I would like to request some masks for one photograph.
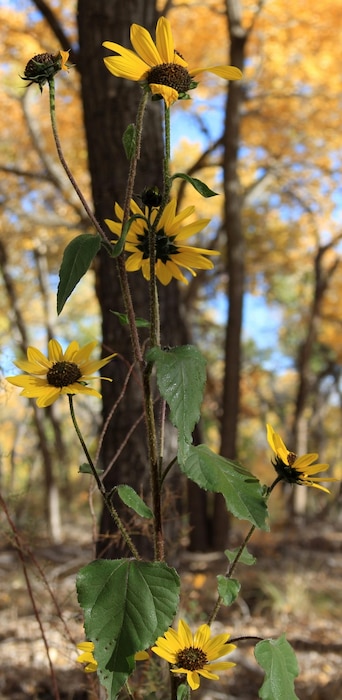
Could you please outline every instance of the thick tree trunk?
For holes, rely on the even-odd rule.
[[[236,458],[236,442],[239,405],[239,390],[241,355],[241,337],[244,285],[244,237],[241,216],[241,203],[240,184],[238,174],[238,153],[242,102],[243,98],[242,85],[240,81],[230,82],[227,98],[224,139],[224,165],[225,223],[227,234],[227,267],[228,283],[227,296],[229,300],[225,347],[225,371],[223,393],[221,445],[221,453],[224,457],[232,459]],[[231,45],[230,52],[230,63],[243,70],[246,33],[242,26],[240,1],[227,0],[227,10]],[[215,516],[213,524],[213,547],[222,550],[227,544],[229,520],[224,501],[220,495],[215,498]]]
[[[95,214],[101,223],[106,218],[113,218],[113,207],[116,200],[123,206],[128,167],[122,143],[122,136],[127,126],[135,121],[142,88],[136,83],[116,78],[104,67],[103,57],[109,53],[102,47],[103,40],[111,40],[130,48],[129,28],[132,23],[142,24],[154,34],[157,13],[154,2],[147,0],[138,3],[131,0],[80,0],[78,4],[78,16],[83,104]],[[112,377],[113,383],[103,382],[103,419],[106,420],[123,388],[132,358],[127,327],[122,327],[112,311],[124,311],[116,268],[106,253],[100,253],[96,265],[96,288],[102,314],[103,347],[105,355],[116,350],[118,356],[105,370],[104,375]],[[139,195],[145,186],[162,186],[162,164],[163,146],[162,123],[162,102],[149,102],[144,128],[143,143],[134,192]],[[132,426],[142,416],[141,389],[138,371],[134,371],[131,376],[122,399],[109,423],[102,447],[101,457],[104,468],[110,464]],[[105,482],[108,490],[118,483],[128,483],[143,495],[147,477],[147,451],[145,439],[144,422],[140,421],[114,465],[107,474]],[[179,293],[176,283],[160,290],[162,333],[162,344],[173,346],[185,341],[184,326],[181,317]],[[100,556],[116,556],[122,550],[113,537],[113,524],[105,509],[101,521],[101,541],[97,550]],[[137,316],[146,316],[148,306],[146,282],[140,273],[130,275],[131,289]],[[142,543],[137,530],[137,542]]]

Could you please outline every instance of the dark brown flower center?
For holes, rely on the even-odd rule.
[[[181,650],[177,655],[177,664],[186,669],[192,671],[202,669],[208,660],[206,654],[202,649],[194,647],[190,647]]]
[[[297,458],[297,456],[296,454],[292,452],[288,452],[287,459],[289,467],[290,466],[292,466],[295,462]]]
[[[48,370],[47,375],[47,380],[50,385],[60,388],[68,386],[76,382],[81,378],[82,374],[77,364],[72,362],[62,361],[54,363],[52,367]]]
[[[179,93],[185,93],[190,89],[191,81],[191,77],[186,68],[178,64],[172,63],[164,63],[166,64],[161,64],[154,67],[150,70],[147,76],[147,82],[150,84],[156,84],[165,85],[174,89]]]
[[[179,249],[174,243],[176,236],[168,236],[165,232],[163,228],[160,229],[155,232],[155,253],[156,261],[161,260],[165,265],[168,260],[171,260],[173,256],[179,253]],[[136,246],[143,254],[143,259],[147,259],[150,257],[149,246],[149,234],[146,228],[144,234],[138,234],[137,237],[139,242]]]

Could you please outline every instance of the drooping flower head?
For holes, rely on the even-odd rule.
[[[99,360],[90,360],[90,355],[98,343],[90,342],[81,349],[77,341],[72,341],[64,352],[58,340],[53,339],[48,342],[48,357],[44,356],[39,350],[33,347],[27,347],[27,360],[19,360],[13,363],[27,374],[7,377],[7,380],[12,384],[23,388],[21,395],[30,398],[36,398],[38,407],[48,407],[63,394],[71,395],[80,393],[95,396],[101,398],[101,394],[94,389],[87,386],[87,381],[98,378],[94,374],[114,357],[116,353]],[[100,377],[104,379],[111,379]]]
[[[319,472],[323,472],[330,468],[328,464],[321,463],[313,464],[318,458],[318,453],[309,453],[299,457],[294,453],[288,450],[279,434],[275,432],[271,426],[267,423],[267,439],[270,446],[276,456],[273,465],[277,473],[283,480],[288,482],[317,488],[330,494],[328,489],[320,484],[320,482],[332,482],[338,480],[334,478],[320,477],[312,476]]]
[[[45,83],[52,78],[55,74],[61,70],[68,70],[69,51],[64,51],[60,50],[56,54],[44,53],[35,55],[27,64],[22,79],[28,82],[28,86],[34,83],[37,83],[41,92]]]
[[[228,80],[240,79],[243,75],[238,68],[230,66],[191,67],[175,49],[170,22],[163,16],[157,21],[156,32],[156,41],[154,42],[149,32],[142,26],[135,24],[131,25],[130,38],[134,51],[125,48],[119,44],[109,41],[104,41],[103,46],[113,51],[118,55],[104,58],[104,62],[109,71],[117,77],[124,78],[134,81],[143,82],[153,94],[162,96],[169,108],[177,99],[186,97],[188,90],[197,86],[193,79],[200,73],[209,72]]]
[[[215,672],[233,667],[236,663],[230,662],[211,663],[217,659],[230,653],[237,647],[233,644],[227,644],[230,634],[221,634],[211,637],[210,627],[205,624],[200,626],[194,635],[185,621],[180,619],[177,632],[170,627],[164,635],[158,638],[151,650],[156,654],[176,667],[170,670],[177,674],[185,674],[187,682],[193,691],[200,687],[200,676],[213,680],[219,680],[219,676]]]
[[[163,285],[169,284],[173,278],[188,284],[187,280],[180,268],[184,268],[194,276],[196,275],[195,269],[213,269],[213,263],[206,256],[219,254],[219,252],[186,245],[185,241],[191,236],[199,232],[209,223],[210,219],[201,219],[183,226],[183,221],[195,211],[193,206],[188,207],[176,215],[176,199],[172,199],[166,206],[157,225],[155,234],[156,276]],[[150,280],[149,226],[152,226],[158,213],[158,207],[151,211],[148,206],[144,211],[131,199],[131,211],[140,217],[132,221],[125,243],[125,251],[132,254],[126,259],[126,269],[131,272],[141,269],[145,279]],[[110,230],[120,238],[122,230],[122,224],[106,218],[106,223]],[[115,203],[115,213],[120,222],[123,222],[123,209]]]

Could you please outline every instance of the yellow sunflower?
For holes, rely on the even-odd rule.
[[[17,367],[28,374],[7,377],[8,382],[16,386],[23,387],[21,395],[30,398],[36,398],[38,407],[48,407],[63,394],[71,395],[80,393],[95,396],[101,398],[101,394],[94,389],[87,386],[86,381],[98,378],[93,374],[109,362],[117,353],[112,354],[100,360],[92,360],[88,358],[98,343],[90,342],[81,349],[77,341],[72,341],[64,352],[58,340],[53,339],[48,342],[48,357],[44,356],[39,350],[33,347],[27,347],[27,360],[19,360],[14,363]],[[100,377],[104,379],[111,379]]]
[[[97,672],[98,664],[93,655],[94,647],[94,643],[85,641],[80,643],[76,645],[79,650],[83,652],[77,657],[76,661],[80,663],[85,663],[84,671],[87,673]]]
[[[337,478],[317,477],[312,475],[325,471],[329,468],[329,464],[321,463],[313,464],[318,458],[318,453],[309,453],[299,457],[294,453],[288,450],[279,434],[277,434],[271,426],[267,423],[267,439],[270,446],[276,456],[273,464],[277,473],[281,478],[289,483],[293,483],[317,488],[330,494],[328,489],[318,482],[330,482],[337,481]]]
[[[180,268],[184,268],[196,277],[195,269],[213,269],[213,264],[206,256],[220,254],[216,251],[185,245],[184,242],[191,236],[199,232],[209,223],[210,219],[201,219],[189,224],[183,225],[183,221],[195,211],[191,205],[178,214],[176,214],[177,199],[172,199],[166,206],[157,225],[155,236],[156,246],[156,263],[155,268],[156,276],[163,285],[168,285],[173,278],[188,284],[187,280]],[[149,241],[149,234],[148,227],[153,224],[158,213],[158,208],[153,209],[148,220],[148,208],[145,212],[131,199],[131,212],[141,217],[134,220],[131,225],[125,243],[125,251],[132,254],[126,259],[126,269],[131,272],[141,269],[145,279],[149,280],[150,276]],[[113,233],[120,237],[122,230],[122,223],[117,222],[107,219],[106,224]],[[123,220],[123,209],[115,203],[115,213],[120,222]]]
[[[152,649],[153,652],[177,667],[171,669],[173,673],[186,675],[186,680],[193,691],[200,687],[200,676],[213,680],[219,680],[219,676],[213,672],[233,667],[236,663],[226,662],[210,663],[217,659],[230,653],[237,647],[233,644],[227,644],[230,634],[221,634],[210,637],[211,632],[209,626],[205,624],[201,625],[194,635],[185,621],[180,619],[177,632],[170,627],[163,636],[158,638]]]
[[[84,653],[78,656],[76,660],[78,662],[87,664],[84,669],[85,673],[97,672],[98,664],[93,654],[95,647],[93,642],[89,642],[85,641],[77,644],[77,648]],[[134,656],[134,661],[144,661],[149,659],[149,654],[145,651],[139,651]]]
[[[142,26],[135,24],[131,25],[130,38],[134,51],[125,48],[119,44],[109,41],[104,41],[103,46],[115,52],[117,56],[104,58],[104,62],[109,71],[117,77],[146,83],[153,95],[162,95],[168,108],[180,97],[184,97],[190,89],[197,86],[192,79],[202,72],[209,72],[228,80],[240,79],[243,75],[238,68],[230,66],[190,67],[180,54],[175,50],[173,37],[170,23],[164,16],[157,21],[156,32],[156,42],[154,42],[149,32]]]

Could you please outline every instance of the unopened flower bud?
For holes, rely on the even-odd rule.
[[[162,199],[162,195],[158,187],[154,186],[155,187],[145,187],[142,193],[141,197],[143,204],[149,208],[157,207],[161,205]]]

